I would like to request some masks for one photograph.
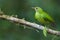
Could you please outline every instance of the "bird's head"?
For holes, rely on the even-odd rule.
[[[42,8],[38,7],[32,7],[34,10],[38,12],[42,11]]]

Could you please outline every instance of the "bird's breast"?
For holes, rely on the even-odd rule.
[[[48,23],[44,20],[44,15],[42,14],[36,13],[35,16],[35,18],[42,24]]]

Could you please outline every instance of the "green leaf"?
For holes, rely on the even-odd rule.
[[[45,26],[43,32],[43,33],[46,38],[47,36],[47,31]]]

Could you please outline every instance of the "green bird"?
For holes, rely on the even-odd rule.
[[[45,12],[42,8],[38,7],[33,7],[31,8],[35,9],[36,13],[35,11],[35,19],[37,19],[42,25],[47,26],[47,25],[50,26],[54,27],[55,26],[55,22],[53,18],[49,15],[47,15],[49,14]]]
[[[55,22],[53,18],[49,15],[47,15],[49,14],[45,12],[42,8],[38,7],[31,7],[36,11],[35,14],[35,19],[37,19],[43,26],[44,24],[44,28],[43,33],[46,38],[47,34],[46,28],[47,26],[52,27],[56,26],[55,25]]]

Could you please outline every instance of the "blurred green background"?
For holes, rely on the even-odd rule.
[[[40,24],[39,22],[35,20],[35,18],[34,18],[34,13],[36,12],[32,9],[32,7],[38,6],[41,7],[44,11],[48,12],[50,16],[51,15],[54,19],[56,22],[57,27],[55,27],[56,28],[56,30],[60,30],[60,27],[59,27],[60,26],[60,0],[0,0],[0,7],[2,10],[6,15],[10,15],[11,16],[11,15],[18,15],[18,18],[25,18],[25,20],[30,21],[30,22],[34,22]],[[17,24],[6,20],[2,20],[2,19],[0,19],[0,40],[60,40],[60,36],[57,36],[55,37],[55,35],[52,35],[52,34],[48,34],[48,36],[47,37],[44,37],[44,36],[41,30],[39,30],[39,32],[36,32],[35,29],[28,29],[28,28],[24,29],[23,25],[16,25]],[[54,37],[55,37],[55,38]]]

